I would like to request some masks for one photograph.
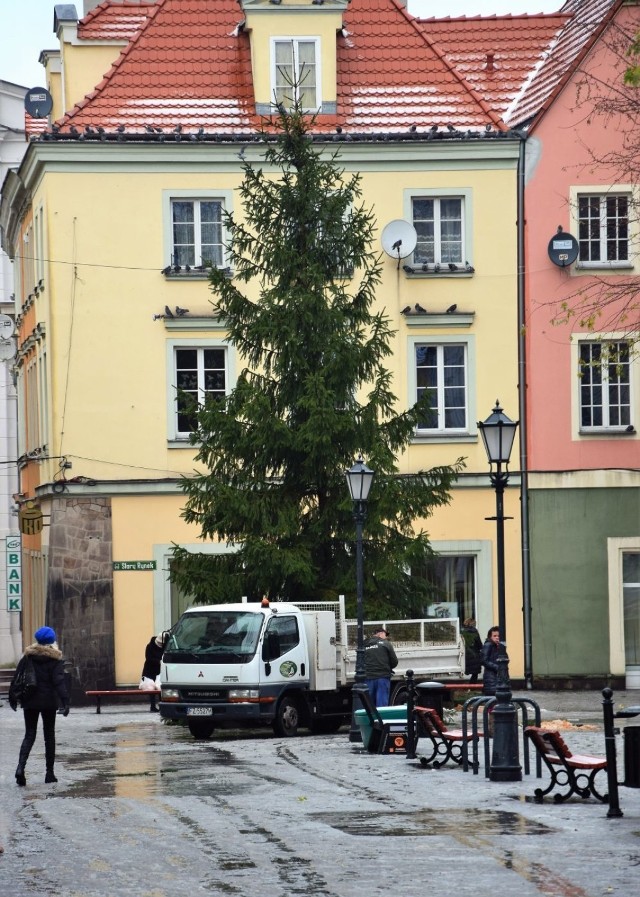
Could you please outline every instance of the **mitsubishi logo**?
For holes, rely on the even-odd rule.
[[[201,670],[198,674],[198,678],[203,678],[204,676],[203,672]]]

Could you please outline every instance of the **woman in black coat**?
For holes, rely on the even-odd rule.
[[[35,642],[26,648],[23,658],[19,661],[14,680],[27,660],[27,656],[31,659],[35,672],[37,687],[33,695],[22,701],[25,725],[25,734],[20,749],[18,765],[15,774],[16,781],[19,786],[26,786],[25,767],[37,734],[38,717],[42,716],[46,768],[45,783],[56,783],[57,779],[54,772],[55,754],[56,749],[55,736],[56,712],[61,706],[63,715],[67,716],[69,712],[69,698],[64,671],[63,656],[56,643],[56,635],[54,630],[45,626],[37,630],[34,635]],[[10,691],[10,703],[13,710],[17,710],[17,701],[11,698]]]
[[[164,632],[157,636],[153,636],[150,640],[145,649],[145,660],[142,671],[142,679],[149,679],[155,681],[161,670],[161,661],[164,650]],[[150,712],[159,712],[156,702],[156,694],[150,693]]]
[[[470,682],[474,683],[478,681],[478,676],[482,667],[481,657],[483,645],[482,641],[476,626],[476,622],[474,618],[469,618],[464,621],[461,632],[465,645],[465,674],[470,675]]]
[[[502,652],[499,627],[493,627],[488,631],[487,638],[482,649],[481,663],[484,669],[483,676],[483,687],[482,691],[484,695],[495,696],[497,688],[497,676],[498,670],[497,659]]]

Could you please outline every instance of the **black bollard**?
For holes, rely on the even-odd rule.
[[[498,666],[496,698],[492,713],[494,727],[493,750],[489,778],[493,781],[522,781],[522,769],[519,762],[519,751],[517,710],[513,702],[508,670],[509,659],[503,644],[501,653],[496,660]]]
[[[605,747],[607,766],[609,809],[607,813],[607,818],[617,818],[622,817],[623,813],[619,805],[616,750],[614,719],[614,703],[612,699],[613,693],[609,687],[602,690],[603,700],[603,710],[605,741]]]
[[[416,754],[417,743],[416,720],[414,719],[415,695],[415,688],[414,675],[412,670],[407,670],[406,674],[407,686],[407,726],[406,759],[416,759]]]

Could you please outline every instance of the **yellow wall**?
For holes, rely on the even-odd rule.
[[[153,560],[155,545],[165,545],[173,540],[181,544],[190,544],[198,541],[198,534],[195,528],[188,526],[179,515],[185,500],[180,493],[173,496],[114,497],[112,501],[113,561]],[[151,636],[174,621],[159,619],[154,615],[154,581],[158,575],[165,581],[168,577],[161,570],[159,574],[149,571],[114,571],[114,619],[116,650],[116,678],[119,685],[139,682],[144,658],[144,649]]]
[[[66,42],[63,47],[63,68],[62,73],[64,84],[65,110],[54,109],[55,119],[84,99],[101,81],[126,46],[124,42],[120,44],[100,44],[76,45]]]
[[[189,307],[191,315],[212,315],[212,298],[208,282],[169,282],[161,275],[163,236],[161,193],[164,188],[230,189],[239,181],[234,173],[166,175],[152,172],[87,174],[51,174],[46,178],[46,208],[49,212],[49,255],[53,260],[47,296],[52,311],[47,322],[48,343],[56,346],[51,376],[53,428],[49,441],[51,455],[70,453],[86,458],[81,474],[101,479],[140,474],[158,478],[192,469],[191,449],[167,449],[166,374],[165,342],[172,337],[201,339],[202,331],[169,333],[161,320],[152,320],[167,305]],[[375,207],[380,229],[391,219],[402,217],[401,200],[403,188],[426,186],[451,190],[472,187],[475,275],[469,279],[437,278],[409,280],[393,259],[384,256],[384,278],[377,295],[397,331],[397,351],[387,362],[393,370],[400,407],[407,405],[407,340],[411,337],[430,338],[445,333],[474,334],[480,362],[475,371],[480,420],[488,415],[497,396],[512,418],[517,414],[516,364],[517,355],[515,231],[482,227],[481,221],[491,220],[498,196],[504,222],[515,221],[515,205],[508,193],[514,173],[501,171],[364,173],[364,204]],[[482,444],[459,446],[454,442],[412,446],[401,463],[402,471],[449,462],[462,453],[476,469],[484,469],[485,458]],[[430,311],[442,312],[454,301],[460,310],[476,312],[470,329],[408,327],[400,309],[419,301]],[[108,365],[95,365],[106,344],[118,349]],[[147,383],[157,383],[158,389],[150,394]],[[131,214],[131,210],[147,210],[150,214]]]

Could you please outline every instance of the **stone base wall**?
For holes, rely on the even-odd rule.
[[[69,672],[73,703],[83,703],[86,689],[108,689],[115,687],[114,613],[112,565],[112,525],[110,500],[99,498],[56,498],[51,508],[47,602],[47,623],[55,627]]]

